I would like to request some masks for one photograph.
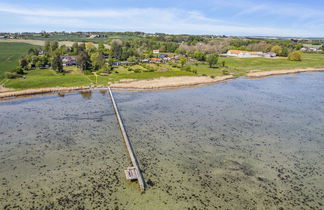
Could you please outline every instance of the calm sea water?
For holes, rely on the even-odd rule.
[[[125,179],[123,170],[131,165],[121,136],[110,99],[105,91],[70,93],[63,96],[52,95],[14,100],[0,103],[0,208],[41,208],[60,209],[64,208],[107,209],[301,209],[324,209],[324,73],[312,73],[273,77],[251,80],[242,78],[214,85],[194,88],[153,92],[115,92],[115,97],[147,183],[147,192],[140,194],[137,182],[129,182]]]

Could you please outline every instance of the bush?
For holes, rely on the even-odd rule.
[[[22,77],[21,75],[16,73],[17,72],[6,72],[5,75],[6,78],[10,79],[14,79]]]
[[[288,60],[293,61],[301,61],[302,59],[302,52],[300,51],[295,51],[291,52],[288,56]]]
[[[276,45],[271,48],[271,52],[276,53],[278,55],[282,55],[282,51],[283,51],[282,47],[278,45]]]
[[[191,72],[191,67],[189,66],[184,66],[186,67],[181,67],[182,72],[183,71],[186,71]]]
[[[230,74],[229,71],[224,69],[225,70],[222,70],[223,75],[229,75]]]
[[[136,69],[135,68],[134,73],[141,73],[141,70],[140,69]]]

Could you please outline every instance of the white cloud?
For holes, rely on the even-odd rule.
[[[119,31],[135,31],[154,32],[177,33],[204,34],[250,35],[270,35],[293,36],[323,36],[323,31],[311,31],[307,29],[299,29],[258,26],[254,26],[236,23],[231,23],[223,20],[211,18],[197,11],[189,11],[177,9],[143,8],[106,9],[92,10],[94,9],[84,10],[50,9],[38,9],[22,8],[0,3],[0,12],[19,17],[24,26],[30,25],[34,28],[49,30],[81,30],[85,31],[89,30],[108,31],[118,30]],[[259,6],[248,10],[242,11],[240,15],[251,13],[259,10],[263,10],[265,6]]]

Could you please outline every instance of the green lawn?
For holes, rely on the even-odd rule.
[[[324,67],[324,54],[303,54],[302,59],[302,61],[290,61],[286,58],[275,58],[271,59],[267,58],[232,58],[234,57],[221,58],[220,61],[225,60],[227,66],[229,66],[232,68],[236,68],[242,70],[248,71],[253,70],[263,71],[268,70],[293,69],[300,68],[319,68]]]
[[[225,69],[231,74],[238,76],[244,75],[251,71],[260,71],[281,70],[286,69],[309,68],[324,68],[324,54],[303,54],[303,61],[290,61],[286,58],[275,58],[271,59],[267,58],[246,58],[226,57],[222,57],[218,60],[220,65],[222,61],[225,61],[225,67],[208,68],[210,67],[206,64],[201,63],[197,65],[192,64],[190,68],[197,70],[198,74],[201,75],[203,74],[217,76],[223,75],[222,69]]]
[[[0,82],[5,80],[5,86],[9,88],[20,89],[36,88],[55,87],[84,86],[87,85],[105,85],[123,79],[136,79],[140,80],[145,79],[150,79],[162,77],[187,76],[205,75],[212,76],[221,76],[225,73],[231,74],[235,76],[242,76],[251,71],[262,71],[284,69],[307,68],[324,68],[324,54],[303,54],[303,61],[290,61],[285,58],[277,58],[273,59],[263,58],[248,58],[220,57],[218,66],[225,60],[225,67],[220,67],[210,68],[206,63],[192,64],[187,64],[191,67],[191,71],[196,70],[197,74],[187,71],[181,71],[179,68],[170,66],[173,64],[162,64],[158,65],[154,64],[150,64],[130,66],[133,70],[138,69],[142,71],[139,73],[126,69],[130,67],[116,67],[113,72],[113,73],[108,76],[99,76],[83,74],[75,67],[65,67],[67,74],[59,74],[49,69],[42,70],[40,69],[28,71],[24,76],[24,78],[10,79],[3,79],[4,72],[9,71],[15,67],[19,58],[27,53],[28,49],[38,46],[24,43],[0,43]],[[154,69],[154,72],[147,72],[151,69]]]
[[[38,69],[29,72],[25,76],[25,78],[13,79],[9,80],[6,84],[6,87],[20,90],[23,89],[35,88],[58,87],[81,86],[92,85],[96,84],[96,75],[85,75],[81,73],[69,73],[64,75],[62,74],[58,74],[52,70],[48,69],[44,70]],[[191,76],[196,75],[190,72],[174,71],[170,71],[166,72],[153,72],[131,73],[113,73],[108,76],[97,76],[97,85],[106,85],[110,82],[117,81],[121,79],[150,79],[162,77],[185,76]]]
[[[18,59],[23,56],[26,55],[29,49],[35,47],[39,47],[34,45],[23,43],[10,43],[0,42],[0,81],[5,78],[4,77],[4,73],[13,69],[18,65]]]

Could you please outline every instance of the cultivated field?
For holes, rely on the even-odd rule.
[[[37,47],[37,46],[25,43],[8,43],[0,42],[0,81],[5,78],[4,77],[4,73],[11,70],[17,66],[19,58],[27,54],[28,50],[33,47]]]

